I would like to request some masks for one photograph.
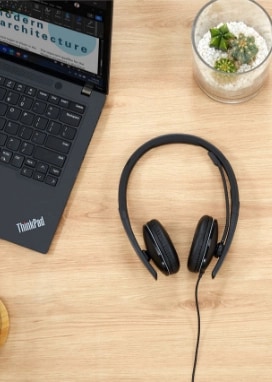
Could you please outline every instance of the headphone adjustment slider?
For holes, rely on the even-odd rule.
[[[224,244],[221,242],[219,242],[216,246],[215,252],[214,256],[217,258],[220,258],[223,252],[224,248]]]
[[[142,250],[142,253],[145,259],[149,262],[150,262],[151,258],[151,257],[148,253],[148,251],[144,250]]]

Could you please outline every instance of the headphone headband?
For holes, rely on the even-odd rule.
[[[119,185],[119,192],[118,196],[119,202],[119,211],[121,220],[126,233],[135,251],[145,266],[154,278],[157,279],[157,273],[149,262],[149,258],[144,250],[142,250],[137,241],[132,229],[129,218],[127,200],[127,191],[129,178],[133,169],[139,160],[144,154],[153,149],[163,145],[180,143],[198,146],[206,149],[212,161],[219,169],[224,182],[225,179],[222,170],[223,169],[228,179],[230,187],[230,204],[231,210],[228,225],[226,232],[226,237],[220,243],[217,254],[218,256],[218,260],[212,272],[212,278],[215,278],[227,254],[233,238],[238,221],[239,211],[239,194],[237,181],[233,170],[229,162],[222,152],[212,144],[205,140],[196,136],[185,134],[167,134],[152,139],[140,146],[131,156],[128,160],[122,172]],[[228,212],[228,197],[226,197],[226,209]]]

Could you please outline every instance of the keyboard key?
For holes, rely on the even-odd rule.
[[[23,112],[23,113],[21,117],[21,121],[20,119],[21,123],[22,123],[29,126],[33,124],[34,118],[34,114],[31,113],[27,111]]]
[[[66,99],[62,98],[59,100],[59,106],[60,106],[64,108],[69,108],[69,106],[70,102]]]
[[[17,108],[13,107],[11,107],[7,110],[6,117],[9,119],[14,120],[18,120],[20,116],[21,112],[21,110]]]
[[[51,168],[50,166],[49,173],[55,177],[59,177],[61,174],[61,170],[58,168],[52,166]]]
[[[60,97],[59,99],[59,97],[54,95],[50,95],[48,99],[49,102],[53,104],[58,105]]]
[[[19,129],[19,125],[20,126],[17,122],[9,121],[6,126],[4,130],[9,134],[16,135]]]
[[[47,107],[46,114],[45,112],[46,117],[47,117],[54,120],[58,118],[59,116],[60,110],[59,108],[55,106],[50,105]]]
[[[25,90],[25,94],[29,95],[30,96],[35,96],[35,95],[37,91],[38,90],[33,87],[31,87],[27,86]]]
[[[36,166],[36,161],[31,158],[26,158],[25,161],[25,165],[26,165],[33,168]]]
[[[45,146],[53,150],[63,153],[67,154],[68,153],[70,149],[71,143],[53,136],[49,136],[47,139]]]
[[[13,166],[17,168],[21,168],[21,165],[22,167],[24,161],[24,157],[20,155],[16,154],[15,154],[12,159],[11,163]]]
[[[19,132],[19,137],[23,139],[28,140],[31,138],[33,131],[33,129],[29,127],[23,126],[22,126]]]
[[[50,150],[37,146],[34,152],[34,158],[41,161],[49,163],[58,167],[63,167],[66,157],[63,155],[61,155]]]
[[[45,183],[51,186],[56,186],[57,182],[58,182],[58,178],[48,175],[45,180]]]
[[[18,104],[18,106],[19,106],[24,109],[27,110],[29,110],[31,108],[33,101],[32,99],[23,95],[22,95]]]
[[[37,94],[37,97],[42,100],[47,101],[49,97],[49,93],[39,90]]]
[[[17,151],[20,145],[20,141],[21,142],[18,138],[13,137],[9,137],[7,141],[6,146],[7,148],[13,151]]]
[[[34,126],[35,127],[40,130],[45,130],[46,126],[47,126],[48,120],[47,118],[42,117],[38,116],[40,117],[36,117],[33,124]]]
[[[4,127],[6,122],[5,118],[0,118],[0,129],[1,131]]]
[[[1,152],[0,159],[1,162],[9,163],[11,159],[12,155],[12,152],[11,152],[7,150],[3,149]]]
[[[4,134],[0,133],[0,146],[4,146],[6,142],[8,136]]]
[[[22,142],[20,148],[19,152],[27,156],[31,156],[33,152],[34,148],[34,145],[27,142]]]
[[[49,166],[47,164],[40,162],[39,162],[36,168],[38,172],[45,174],[46,174]]]
[[[40,145],[44,144],[46,138],[46,134],[42,132],[38,131],[34,131],[32,138],[32,142],[36,144]]]
[[[81,120],[81,116],[76,114],[69,111],[63,110],[60,116],[60,121],[73,127],[78,127],[79,124]]]
[[[5,80],[5,84],[4,84],[7,88],[12,89],[15,87],[15,81],[14,81],[7,79]]]
[[[76,129],[68,126],[63,126],[63,127],[60,134],[62,137],[67,139],[72,140],[74,139],[76,133]]]
[[[77,113],[83,114],[85,110],[85,106],[84,105],[72,102],[70,102],[70,104],[69,109]]]
[[[33,180],[34,179],[38,181],[43,182],[45,177],[45,175],[41,173],[37,172],[34,172],[33,176]]]
[[[6,104],[2,103],[0,103],[0,116],[1,116],[5,115],[8,108],[8,106]]]
[[[6,96],[6,99],[5,100],[8,104],[15,105],[17,104],[19,98],[19,94],[11,91],[9,91]]]
[[[33,104],[32,110],[33,112],[39,114],[43,114],[45,111],[46,107],[46,103],[44,102],[39,101],[35,101],[34,106]]]
[[[47,130],[50,134],[57,135],[59,134],[60,130],[62,125],[58,122],[54,121],[50,121],[48,126]]]
[[[21,93],[25,91],[26,87],[26,86],[20,83],[16,83],[14,89],[15,90]]]
[[[32,177],[33,171],[32,169],[27,167],[23,167],[22,171],[21,172],[22,175],[27,177],[30,178]]]
[[[4,88],[0,88],[0,100],[3,100],[6,94],[6,90]]]

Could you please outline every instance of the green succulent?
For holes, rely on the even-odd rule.
[[[211,38],[210,42],[210,46],[223,51],[227,51],[229,47],[229,42],[230,40],[235,38],[235,37],[229,30],[227,24],[223,24],[218,28],[211,28],[210,30]]]
[[[246,36],[242,33],[240,33],[238,37],[230,40],[230,48],[229,53],[232,58],[240,65],[245,64],[250,64],[255,59],[258,52],[258,48],[255,43],[255,39],[254,36]]]
[[[220,71],[228,73],[233,73],[237,72],[237,67],[234,61],[234,60],[227,58],[219,58],[215,63],[214,68]]]

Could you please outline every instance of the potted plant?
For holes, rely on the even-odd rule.
[[[195,19],[192,30],[192,41],[194,56],[194,76],[201,89],[212,98],[224,102],[234,103],[241,102],[253,97],[263,85],[267,77],[272,47],[272,29],[270,15],[258,4],[252,0],[242,0],[238,2],[233,0],[213,0],[206,4],[200,11]]]

